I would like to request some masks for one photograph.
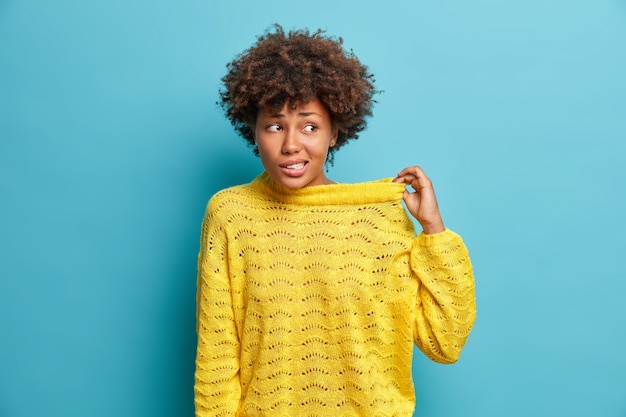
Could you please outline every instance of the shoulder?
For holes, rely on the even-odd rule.
[[[223,205],[227,204],[231,201],[236,200],[241,197],[239,196],[246,193],[246,185],[239,185],[223,189],[217,192],[209,199],[208,203],[208,207],[212,208],[217,209]]]
[[[239,185],[220,190],[209,199],[207,206],[207,213],[218,213],[238,205],[243,201],[250,199],[251,190],[248,183],[245,185]]]
[[[227,219],[233,216],[249,215],[263,208],[267,203],[267,198],[259,191],[254,182],[252,183],[230,187],[219,191],[209,199],[206,209],[205,218],[214,219],[218,218]]]

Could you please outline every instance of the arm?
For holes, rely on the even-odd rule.
[[[239,406],[241,391],[239,379],[239,340],[231,300],[226,233],[215,216],[210,203],[202,225],[201,246],[198,258],[197,297],[197,332],[198,340],[194,392],[194,399],[197,417],[214,416],[234,416]]]
[[[467,250],[460,236],[449,230],[436,234],[421,234],[415,239],[410,258],[411,268],[418,280],[415,326],[415,343],[431,360],[442,363],[453,363],[457,361],[474,323],[476,314],[474,283],[472,268]]]
[[[394,180],[411,186],[414,192],[405,189],[403,197],[408,210],[418,220],[424,231],[415,239],[411,252],[411,268],[418,280],[416,306],[415,343],[432,360],[443,363],[452,363],[457,361],[475,320],[476,310],[473,271],[467,250],[460,236],[445,228],[440,213],[432,184],[421,168],[416,166],[403,169]]]

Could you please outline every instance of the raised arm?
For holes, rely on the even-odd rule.
[[[432,183],[420,167],[412,165],[399,172],[394,181],[410,185],[413,191],[405,189],[403,198],[410,213],[422,226],[423,232],[415,239],[411,253],[411,267],[418,280],[418,288],[416,304],[415,333],[415,341],[419,348],[432,360],[443,363],[452,363],[457,361],[475,320],[476,310],[473,272],[468,252],[460,236],[445,228],[438,206]]]

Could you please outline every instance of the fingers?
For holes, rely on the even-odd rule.
[[[424,171],[418,166],[413,166],[402,169],[393,180],[393,182],[401,182],[412,186],[416,191],[425,188],[432,187],[431,181],[426,175]]]
[[[417,176],[419,174],[425,175],[423,170],[418,166],[411,166],[403,169],[398,173],[398,177],[410,174]]]
[[[394,182],[403,183],[412,187],[415,192],[410,192],[405,188],[403,198],[410,213],[419,221],[425,233],[429,234],[441,232],[445,229],[439,210],[437,201],[431,181],[419,166],[413,166],[403,169],[393,180]]]

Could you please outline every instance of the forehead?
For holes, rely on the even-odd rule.
[[[310,100],[306,102],[299,100],[287,100],[281,105],[277,105],[267,104],[259,108],[258,116],[272,117],[283,116],[294,114],[303,115],[317,115],[326,118],[330,118],[330,115],[327,109],[321,101],[317,100]]]

